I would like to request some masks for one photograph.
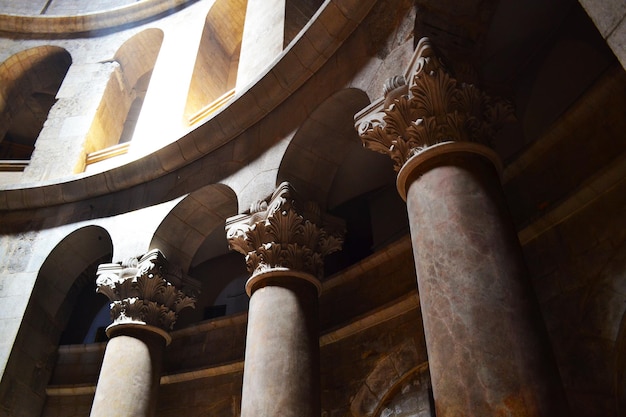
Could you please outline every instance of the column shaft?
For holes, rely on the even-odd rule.
[[[437,417],[477,416],[540,416],[551,417],[564,415],[565,400],[545,328],[528,278],[517,236],[510,220],[498,176],[491,162],[482,156],[467,152],[438,155],[417,166],[402,168],[412,170],[408,177],[407,204]]]
[[[269,199],[253,204],[250,213],[232,217],[225,223],[230,248],[243,253],[251,276],[246,285],[246,291],[251,297],[249,308],[241,410],[241,417],[320,417],[321,409],[319,358],[318,297],[321,288],[320,279],[323,275],[323,257],[341,248],[343,223],[321,214],[318,206],[313,203],[300,201],[291,185],[287,182],[280,184]]]
[[[126,329],[123,334],[113,337],[107,345],[90,416],[95,417],[145,417],[154,415],[156,407],[156,394],[159,384],[163,351],[165,347],[165,341],[162,336],[147,331],[132,329]]]
[[[122,262],[101,264],[97,271],[97,291],[107,296],[111,302],[111,315],[114,322],[105,330],[110,338],[106,348],[90,417],[139,417],[154,416],[156,407],[156,395],[159,385],[162,359],[164,348],[172,340],[168,332],[172,329],[180,309],[194,306],[195,298],[188,296],[169,282],[174,281],[179,285],[184,285],[190,281],[168,263],[160,250],[154,249],[137,258],[132,257]]]
[[[310,283],[298,278],[284,279],[280,284],[270,282],[265,286],[253,292],[250,302],[246,346],[241,415],[243,417],[319,417],[321,412],[320,397],[318,311],[317,289]]]

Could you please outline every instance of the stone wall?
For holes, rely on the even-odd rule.
[[[594,22],[596,26],[624,67],[626,68],[626,4],[620,0],[606,0],[602,1],[584,0],[578,0],[585,9]]]
[[[349,220],[357,241],[348,242],[345,257],[332,259],[332,275],[323,282],[319,306],[323,416],[429,417],[434,415],[429,366],[404,203],[397,197],[391,161],[361,148],[352,116],[382,94],[386,79],[405,73],[418,36],[428,35],[452,52],[460,72],[517,101],[520,120],[496,139],[495,147],[504,157],[503,187],[519,236],[574,417],[618,417],[626,405],[626,319],[625,150],[623,138],[626,83],[624,72],[610,50],[624,63],[621,36],[626,11],[620,2],[581,2],[601,32],[597,34],[576,1],[567,1],[567,17],[536,2],[527,18],[538,24],[508,27],[497,10],[497,3],[515,10],[516,2],[474,2],[448,11],[446,2],[401,0],[327,3],[301,37],[297,32],[319,1],[288,2],[300,10],[284,41],[292,42],[287,50],[264,57],[274,66],[259,68],[228,100],[190,126],[184,112],[197,58],[211,60],[198,52],[213,1],[194,1],[165,16],[142,15],[142,24],[106,26],[88,34],[76,16],[56,19],[45,32],[0,37],[0,63],[36,47],[52,47],[67,51],[72,61],[37,143],[30,167],[22,173],[0,174],[0,363],[3,372],[0,412],[37,416],[44,401],[44,416],[88,416],[104,345],[57,347],[58,335],[72,309],[66,297],[82,273],[98,259],[119,261],[157,246],[210,290],[200,300],[199,310],[183,318],[165,355],[157,416],[240,415],[246,314],[204,321],[201,309],[209,306],[232,276],[213,280],[211,274],[232,268],[242,284],[243,259],[224,258],[219,270],[210,263],[228,251],[223,225],[226,218],[243,212],[271,193],[278,181],[292,180],[333,214]],[[148,29],[164,34],[161,46],[150,49],[154,68],[129,152],[81,174],[87,135],[101,106],[116,106],[118,99],[102,100],[108,82],[130,89],[119,53],[127,41]],[[0,10],[39,16],[47,2],[0,1]],[[82,2],[52,0],[47,15],[82,12]],[[66,247],[62,242],[87,226],[93,232]],[[96,10],[132,2],[86,2]],[[0,25],[7,22],[26,26],[27,20],[0,15]],[[498,39],[497,48],[480,50],[484,39]],[[474,72],[465,66],[482,59],[486,62]],[[210,64],[197,83],[210,80]],[[115,136],[105,123],[98,134]],[[108,119],[116,123],[123,116],[121,111]],[[127,61],[132,65],[136,51],[129,51]]]
[[[572,416],[619,416],[624,412],[623,355],[620,349],[623,345],[624,307],[626,303],[626,222],[623,215],[626,210],[626,182],[622,176],[621,181],[591,204],[526,245],[525,252],[560,369],[561,376],[572,408]],[[620,407],[616,410],[616,401]]]

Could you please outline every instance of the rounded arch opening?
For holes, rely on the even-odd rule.
[[[13,55],[0,65],[0,133],[0,159],[7,160],[29,160],[34,150],[35,143],[52,107],[56,101],[56,95],[67,73],[72,62],[70,54],[63,48],[52,46],[41,46],[19,52]]]
[[[361,387],[354,397],[350,406],[351,414],[356,417],[373,417],[434,416],[434,407],[429,370],[424,351],[415,345],[414,341],[407,339],[398,345],[378,362],[366,377]],[[368,381],[377,381],[374,385],[368,383]]]
[[[236,83],[243,30],[246,12],[247,0],[217,0],[207,15],[188,93],[185,109],[185,115],[187,123],[192,123],[204,115],[216,109],[230,98]]]
[[[229,250],[224,227],[226,219],[238,213],[238,203],[236,194],[228,186],[220,184],[212,184],[194,191],[180,201],[159,225],[150,244],[150,249],[157,248],[163,252],[169,262],[181,267],[183,272],[200,282],[201,286],[195,309],[186,309],[181,312],[176,324],[177,329],[196,322],[240,311],[247,310],[247,299],[236,296],[238,286],[243,278],[242,273],[246,275],[245,262],[242,256]],[[245,284],[245,278],[241,287]]]
[[[51,377],[55,364],[59,342],[63,333],[73,321],[73,316],[79,316],[77,323],[90,324],[94,317],[85,315],[74,308],[83,302],[79,298],[83,294],[82,290],[93,283],[95,289],[95,269],[100,263],[111,262],[113,247],[109,233],[105,229],[95,226],[86,226],[71,233],[55,246],[41,266],[19,330],[3,378],[14,391],[15,404],[28,404],[32,407],[33,415],[38,415],[45,399],[45,387]],[[107,303],[104,298],[101,303]]]
[[[315,109],[300,128],[289,145],[279,168],[277,182],[288,181],[306,198],[318,202],[322,209],[345,220],[347,231],[343,249],[325,258],[325,272],[328,276],[357,262],[406,233],[408,226],[405,206],[395,189],[395,175],[390,158],[363,148],[354,126],[354,115],[369,104],[369,97],[361,90],[350,88],[336,92]]]
[[[112,61],[106,64],[111,66],[111,74],[87,136],[85,151],[87,155],[86,165],[92,164],[107,158],[96,152],[117,145],[124,145],[132,140],[135,129],[149,85],[152,74],[164,37],[163,30],[151,28],[143,31],[135,35],[122,44],[115,54]],[[112,154],[117,155],[124,152],[119,151]]]
[[[543,136],[580,96],[615,62],[615,58],[584,10],[578,3],[567,0],[557,0],[547,3],[540,0],[529,0],[523,4],[510,0],[505,0],[498,3],[481,48],[484,57],[480,70],[481,86],[493,97],[498,95],[511,100],[515,104],[517,121],[509,125],[495,139],[494,147],[505,162],[512,160],[529,145]]]

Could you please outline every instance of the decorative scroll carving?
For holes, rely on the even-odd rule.
[[[306,203],[301,206],[293,188],[286,182],[280,185],[268,201],[263,201],[253,204],[250,213],[232,217],[226,223],[227,238],[231,248],[245,255],[248,269],[252,276],[273,268],[287,268],[308,273],[321,280],[323,272],[323,257],[340,249],[343,242],[343,223],[328,217],[322,217],[319,207],[313,203]]]
[[[103,264],[98,267],[96,283],[98,292],[107,296],[111,302],[111,315],[115,325],[127,322],[142,322],[168,331],[172,329],[177,317],[178,312],[187,307],[195,307],[195,297],[186,294],[172,285],[171,281],[181,281],[179,271],[169,271],[167,262],[164,256],[157,248],[138,258],[131,258],[122,262]]]
[[[398,171],[410,157],[434,144],[450,141],[460,141],[477,142],[490,146],[495,134],[504,124],[514,119],[514,111],[511,104],[501,99],[492,99],[473,85],[459,82],[452,76],[441,60],[436,54],[427,38],[422,38],[418,45],[410,82],[405,94],[400,95],[396,94],[402,86],[402,79],[396,76],[385,84],[385,100],[357,115],[356,126],[364,146],[372,150],[389,155],[394,161],[395,170]],[[393,98],[388,95],[395,91]]]

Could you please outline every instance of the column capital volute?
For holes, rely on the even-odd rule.
[[[184,291],[180,289],[186,285],[184,277],[178,269],[170,265],[163,254],[159,249],[154,249],[138,257],[132,257],[117,263],[107,263],[98,265],[96,283],[97,287],[96,291],[109,297],[113,324],[106,329],[109,336],[119,333],[120,326],[126,326],[130,328],[139,328],[151,331],[164,337],[168,344],[170,339],[168,333],[173,327],[179,312],[186,307],[195,307],[195,298],[193,291]]]
[[[345,227],[342,220],[323,214],[316,203],[303,201],[289,183],[283,182],[276,190],[269,199],[253,203],[249,213],[239,215],[227,219],[225,227],[230,248],[245,255],[247,267],[251,275],[249,283],[257,281],[259,277],[268,275],[268,271],[275,271],[283,276],[286,271],[293,271],[295,276],[301,277],[305,276],[320,289],[316,282],[323,277],[323,257],[341,249]]]
[[[413,57],[404,76],[394,77],[387,82],[384,90],[385,96],[374,102],[355,116],[355,126],[365,147],[390,156],[394,163],[394,170],[399,171],[411,157],[435,145],[446,142],[468,142],[491,146],[496,133],[501,129],[504,124],[514,120],[514,110],[511,104],[504,100],[490,97],[472,84],[464,83],[457,80],[427,38],[422,38],[419,42]]]

